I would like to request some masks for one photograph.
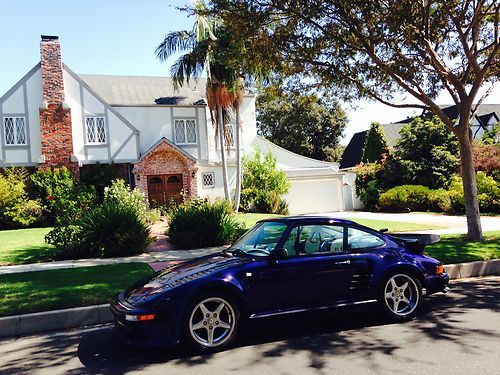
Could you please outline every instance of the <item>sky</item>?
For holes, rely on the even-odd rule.
[[[59,35],[61,42],[63,61],[74,71],[79,74],[104,74],[158,76],[168,76],[172,60],[162,64],[154,55],[155,48],[167,32],[191,28],[194,20],[176,8],[188,5],[187,0],[143,0],[139,1],[127,0],[87,0],[83,1],[57,0],[17,0],[0,0],[3,15],[0,24],[0,97],[39,62],[39,47],[40,35]],[[343,104],[350,121],[341,143],[346,144],[355,132],[367,129],[372,121],[387,123],[400,120],[419,113],[418,109],[400,110],[374,102],[360,101],[355,103]],[[500,102],[500,87],[496,87],[485,103]],[[441,95],[438,99],[438,104],[449,104],[452,100],[446,95]],[[410,102],[404,98],[401,98],[401,102]]]

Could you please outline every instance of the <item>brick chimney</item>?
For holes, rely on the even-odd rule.
[[[50,36],[42,35],[40,44],[41,62],[41,69],[43,88],[43,95],[44,99],[39,111],[40,119],[42,156],[40,161],[39,168],[44,169],[54,167],[66,166],[79,178],[79,169],[78,164],[73,161],[73,149],[72,134],[71,111],[64,101],[64,92],[63,69],[60,44],[58,36]]]

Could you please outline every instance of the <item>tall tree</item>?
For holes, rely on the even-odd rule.
[[[262,42],[269,57],[262,56],[270,69],[278,69],[288,74],[307,74],[306,84],[316,83],[318,87],[334,91],[345,99],[368,97],[394,107],[422,108],[432,111],[456,137],[459,143],[468,230],[467,240],[479,241],[482,237],[470,131],[471,118],[486,95],[479,97],[480,88],[489,83],[496,84],[500,70],[500,35],[499,30],[500,2],[493,0],[302,0],[291,1],[271,0],[213,0],[215,10],[222,15],[225,23],[233,31]],[[456,104],[459,114],[457,122],[449,117],[436,102],[435,98],[444,89]],[[397,93],[405,93],[414,99],[415,103],[399,104],[393,99]],[[248,45],[250,53],[259,47]],[[248,59],[256,58],[249,54],[241,58]]]
[[[225,125],[225,113],[234,103],[233,92],[230,88],[234,86],[235,73],[221,62],[221,56],[224,45],[218,36],[220,26],[215,18],[209,14],[207,7],[202,0],[197,0],[192,7],[186,10],[192,13],[196,18],[193,29],[189,31],[179,31],[168,33],[156,49],[157,56],[161,61],[165,61],[178,52],[188,51],[171,66],[171,73],[174,79],[174,84],[180,86],[189,82],[190,78],[201,76],[203,71],[207,70],[207,79],[206,94],[211,116],[218,138],[221,155],[225,198],[230,201],[230,196],[225,148],[225,140],[227,131]]]
[[[399,133],[400,137],[395,145],[394,150],[389,157],[385,159],[379,180],[382,187],[387,189],[399,185],[414,184],[426,186],[433,189],[442,188],[448,188],[454,174],[458,172],[459,166],[459,147],[456,137],[450,133],[444,124],[436,117],[430,118],[426,116],[414,118],[412,122],[404,126]]]
[[[269,86],[258,96],[256,105],[258,128],[261,135],[280,146],[286,149],[304,156],[327,161],[338,161],[341,155],[339,151],[339,140],[347,124],[348,120],[345,113],[337,102],[319,98],[316,94],[301,94],[293,91],[289,92],[278,86]]]
[[[376,162],[382,159],[384,154],[388,154],[388,142],[381,124],[377,122],[373,122],[370,127],[367,134],[363,151],[362,162]]]

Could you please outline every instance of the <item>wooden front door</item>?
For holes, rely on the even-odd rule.
[[[175,174],[173,175],[160,175],[148,176],[148,195],[150,204],[155,205],[164,205],[168,203],[173,199],[176,203],[180,203],[182,199],[181,193],[183,188],[182,174]]]

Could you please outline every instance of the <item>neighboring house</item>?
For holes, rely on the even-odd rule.
[[[485,131],[491,131],[494,125],[500,121],[500,104],[480,104],[472,120],[471,127],[472,133],[475,139],[481,139]],[[368,130],[355,133],[344,151],[340,164],[340,169],[343,170],[353,168],[361,162],[366,137]],[[400,121],[388,124],[382,124],[386,138],[390,147],[394,147],[398,140],[401,129],[406,125],[413,121],[414,117],[410,117]],[[455,105],[445,105],[440,107],[452,120],[458,120],[458,112]]]
[[[78,176],[93,164],[114,164],[128,182],[144,191],[149,199],[161,204],[179,195],[181,191],[188,197],[207,196],[212,199],[223,196],[222,170],[220,160],[220,148],[205,100],[205,79],[197,79],[174,91],[171,78],[88,75],[78,75],[62,63],[59,39],[53,36],[42,36],[40,47],[42,60],[5,94],[0,99],[0,167],[21,166],[40,168],[66,166]],[[246,94],[241,108],[242,126],[242,153],[249,152],[254,148],[272,151],[291,182],[291,189],[286,198],[289,203],[291,213],[306,213],[344,210],[343,188],[345,173],[340,173],[338,164],[319,161],[298,155],[283,149],[256,135],[255,98]],[[231,191],[235,189],[235,160],[234,137],[235,123],[228,125],[233,140],[229,139],[228,169]],[[347,197],[346,209],[352,208]]]

